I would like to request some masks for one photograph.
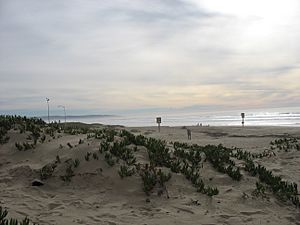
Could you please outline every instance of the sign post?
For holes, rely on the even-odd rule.
[[[245,113],[241,113],[242,121],[242,125],[244,128],[244,123]]]
[[[161,117],[157,117],[156,120],[156,121],[158,125],[158,132],[160,132],[160,131]]]

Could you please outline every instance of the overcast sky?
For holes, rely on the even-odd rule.
[[[300,100],[300,0],[134,0],[25,0],[0,0],[0,112],[33,111],[44,110],[46,106],[45,98],[49,97],[52,107],[62,104],[77,112],[119,112],[130,109],[198,107],[219,109],[299,106]]]

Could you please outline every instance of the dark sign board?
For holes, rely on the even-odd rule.
[[[160,124],[161,122],[161,117],[157,117],[156,120],[156,122]]]

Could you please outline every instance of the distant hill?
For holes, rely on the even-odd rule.
[[[117,117],[117,115],[67,115],[66,118],[69,119],[90,118],[107,117]],[[50,120],[58,120],[63,119],[66,117],[59,115],[55,115],[53,116],[49,116]],[[48,116],[43,116],[40,118],[44,119],[48,119]]]

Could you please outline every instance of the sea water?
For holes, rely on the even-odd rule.
[[[267,109],[223,111],[215,111],[211,112],[195,111],[191,112],[185,111],[178,112],[178,111],[171,112],[139,113],[134,114],[134,113],[124,115],[106,116],[88,116],[72,118],[73,117],[67,118],[68,122],[72,121],[88,123],[97,123],[115,125],[121,125],[134,127],[137,126],[156,126],[156,117],[162,117],[162,126],[190,126],[194,125],[211,126],[240,126],[242,121],[241,114],[243,111],[245,114],[245,126],[300,126],[300,108],[281,108],[279,109]]]

